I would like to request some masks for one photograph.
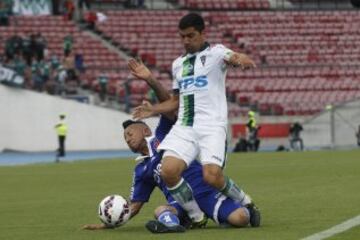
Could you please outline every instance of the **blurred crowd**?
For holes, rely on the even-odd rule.
[[[45,91],[53,95],[76,94],[77,88],[80,84],[79,75],[84,72],[83,56],[79,54],[74,55],[72,51],[73,39],[71,35],[65,36],[63,43],[63,48],[64,52],[63,56],[58,56],[54,54],[50,54],[47,48],[47,42],[44,36],[40,33],[28,35],[15,35],[6,40],[4,52],[4,56],[1,62],[3,66],[11,69],[24,78],[24,88],[31,89],[41,92]]]

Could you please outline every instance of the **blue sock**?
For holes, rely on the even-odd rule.
[[[163,211],[158,217],[158,221],[162,223],[167,226],[175,226],[180,224],[179,218],[175,214],[168,210]]]

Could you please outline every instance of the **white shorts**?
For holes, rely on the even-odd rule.
[[[191,162],[197,159],[201,162],[202,165],[209,164],[215,164],[221,167],[224,167],[226,159],[226,127],[216,127],[197,129],[190,127],[178,125],[174,125],[169,133],[158,147],[157,150],[165,150],[164,156],[172,156],[184,160],[189,167]]]

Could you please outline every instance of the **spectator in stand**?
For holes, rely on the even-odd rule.
[[[75,6],[72,0],[66,0],[64,3],[65,14],[64,17],[66,20],[70,20],[70,22],[73,18],[74,13],[75,9]]]
[[[108,81],[108,77],[103,71],[98,77],[98,83],[100,88],[99,93],[100,100],[103,102],[106,100],[107,88]]]
[[[0,26],[9,26],[9,16],[12,15],[12,8],[13,4],[12,0],[1,0],[0,3]]]
[[[38,66],[40,71],[41,78],[42,78],[44,83],[45,83],[49,80],[50,76],[50,67],[49,63],[48,63],[43,59],[38,62]]]
[[[60,15],[60,4],[61,0],[52,0],[52,10],[54,15]]]
[[[299,122],[295,122],[295,123],[291,125],[289,130],[290,138],[289,136],[290,144],[290,149],[293,150],[300,150],[302,151],[304,147],[303,141],[301,137],[300,136],[300,132],[303,131],[303,127],[302,126]],[[297,143],[301,144],[299,145],[301,146],[297,146]]]
[[[58,55],[55,55],[51,56],[50,62],[50,66],[52,71],[56,71],[60,65],[60,62],[57,56]]]
[[[76,94],[77,92],[77,88],[79,84],[78,81],[78,79],[75,68],[75,58],[72,52],[68,52],[65,56],[62,63],[63,66],[66,71],[66,85],[65,83],[66,89],[66,93],[69,94]]]
[[[32,63],[31,70],[32,68],[32,78],[33,86],[34,90],[41,92],[43,91],[44,83],[44,79],[42,77],[40,66],[37,60],[34,60]]]
[[[85,21],[87,25],[86,27],[91,30],[95,30],[96,20],[97,22],[97,16],[96,12],[90,11],[91,12],[87,12],[85,17]]]
[[[62,64],[64,68],[67,72],[67,79],[71,81],[77,80],[76,79],[75,64],[75,60],[73,55],[72,52],[67,52],[63,60]]]
[[[358,130],[356,134],[357,140],[357,144],[360,148],[360,124],[358,127]]]
[[[66,87],[67,71],[64,69],[62,65],[59,65],[55,73],[55,94],[60,95],[64,95],[66,92]]]
[[[65,55],[71,52],[73,47],[73,42],[74,44],[73,38],[71,34],[68,35],[64,37],[63,45],[64,55]]]
[[[20,54],[16,54],[13,61],[13,68],[12,68],[17,74],[21,76],[25,76],[25,71],[27,66],[22,55]]]
[[[89,0],[79,0],[78,3],[79,10],[80,8],[81,10],[84,6],[88,9],[92,8],[91,7],[91,1]]]
[[[83,16],[84,7],[87,9],[85,10],[90,10],[91,6],[91,4],[90,0],[79,0],[78,3],[78,7],[80,18],[81,19],[85,18]]]
[[[29,67],[31,65],[33,56],[33,52],[31,38],[28,36],[24,36],[22,43],[23,46],[22,51],[23,56],[26,63]]]
[[[7,11],[7,9],[4,2],[0,1],[0,26],[9,26],[9,17]]]
[[[144,2],[146,1],[143,0],[125,0],[123,4],[125,8],[145,8]]]
[[[47,44],[46,40],[42,35],[40,32],[35,35],[35,47],[36,45],[35,55],[38,61],[40,61],[44,59],[44,53],[47,46]]]
[[[15,35],[10,38],[6,40],[5,47],[5,52],[7,61],[8,60],[12,60],[15,54],[21,54],[22,50],[22,37],[17,35]]]
[[[137,0],[137,8],[145,8],[144,2],[146,1],[144,0]]]
[[[81,74],[85,72],[84,64],[83,55],[81,54],[76,54],[75,57],[75,67],[78,73],[79,72]]]

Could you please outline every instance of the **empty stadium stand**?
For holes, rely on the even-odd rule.
[[[229,10],[250,9],[267,9],[271,6],[268,0],[209,0],[181,0],[177,3],[184,8],[190,9],[213,10]]]
[[[250,107],[258,109],[261,114],[290,115],[309,115],[319,112],[328,104],[337,104],[360,97],[360,47],[358,43],[360,39],[360,15],[355,11],[257,11],[269,7],[268,1],[262,0],[255,1],[245,0],[199,1],[186,0],[177,2],[184,8],[208,9],[213,11],[202,12],[207,24],[206,33],[210,43],[221,43],[235,50],[247,53],[256,61],[258,68],[248,71],[228,70],[227,91],[230,102],[229,109],[230,116],[244,114]],[[56,54],[61,58],[63,38],[70,33],[75,38],[74,51],[83,55],[87,71],[82,75],[82,80],[95,89],[99,89],[95,80],[99,74],[104,72],[109,76],[108,94],[123,102],[126,91],[130,94],[130,100],[133,106],[139,104],[149,90],[145,83],[132,80],[126,68],[126,60],[107,48],[99,41],[82,32],[74,23],[57,16],[35,17],[24,17],[16,16],[10,27],[0,27],[0,38],[5,39],[15,34],[27,34],[40,32],[46,37],[50,54]],[[134,10],[106,11],[107,21],[97,25],[97,29],[105,39],[110,39],[111,43],[133,56],[138,55],[150,66],[154,67],[154,75],[170,89],[171,85],[170,73],[172,61],[183,52],[177,32],[177,24],[180,17],[187,13],[187,10],[162,10],[156,11]],[[254,11],[216,11],[220,9],[240,9],[250,9]]]
[[[210,43],[222,43],[230,48],[248,53],[255,59],[258,65],[257,69],[245,72],[229,70],[227,84],[229,99],[238,104],[231,106],[230,115],[236,115],[244,113],[249,106],[257,108],[263,114],[310,115],[322,110],[326,104],[336,104],[360,97],[360,82],[358,66],[360,65],[360,48],[357,43],[360,38],[360,16],[354,11],[314,11],[310,12],[300,11],[279,12],[257,11],[242,12],[238,11],[212,11],[203,13],[208,25],[207,33]],[[171,61],[183,52],[177,34],[177,20],[186,13],[182,11],[128,11],[124,12],[108,11],[109,21],[98,27],[101,31],[124,49],[141,56],[148,64],[156,66],[160,69],[170,71]]]

